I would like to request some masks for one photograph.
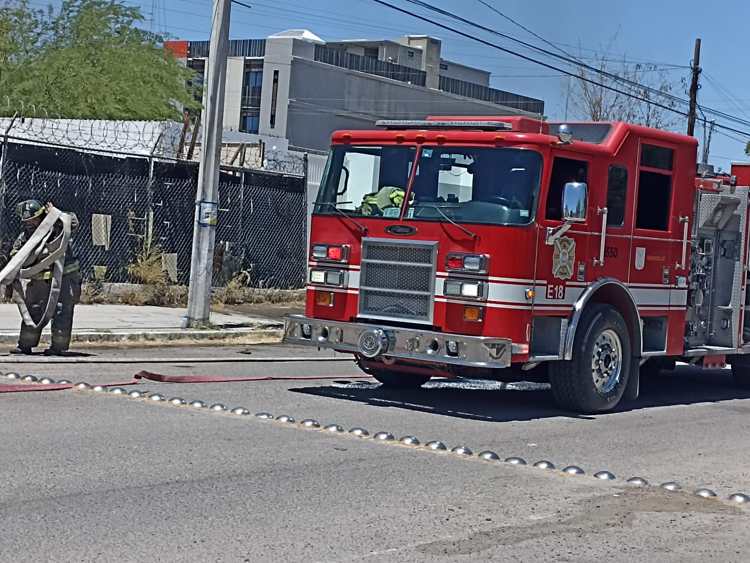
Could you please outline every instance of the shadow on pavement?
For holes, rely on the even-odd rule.
[[[522,382],[518,383],[506,383],[482,380],[432,380],[419,389],[388,389],[372,382],[341,380],[330,385],[300,387],[289,389],[294,392],[362,403],[372,406],[404,409],[460,418],[492,422],[523,421],[562,416],[572,418],[589,419],[593,417],[561,410],[555,404],[547,384]],[[633,403],[621,405],[614,413],[668,406],[718,402],[750,398],[750,390],[734,388],[729,370],[701,370],[685,366],[670,373],[665,371],[659,377],[641,378],[641,397]],[[750,414],[750,405],[732,405],[733,410],[740,409]]]

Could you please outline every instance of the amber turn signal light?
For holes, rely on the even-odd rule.
[[[316,291],[315,296],[315,304],[318,306],[325,306],[329,307],[333,306],[334,300],[334,292],[328,292]]]
[[[483,308],[476,306],[465,306],[463,314],[464,321],[473,322],[480,322],[483,318]]]

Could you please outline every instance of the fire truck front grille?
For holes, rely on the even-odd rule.
[[[436,243],[405,241],[388,239],[363,239],[360,285],[359,313],[361,317],[379,319],[428,323],[432,323],[434,294]]]

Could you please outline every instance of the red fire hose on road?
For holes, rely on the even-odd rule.
[[[364,374],[351,377],[343,376],[260,376],[234,377],[203,375],[171,375],[159,374],[146,371],[142,371],[135,374],[132,380],[125,382],[107,383],[97,384],[103,387],[114,387],[140,384],[143,380],[164,383],[224,383],[258,381],[303,381],[349,379],[366,379],[371,376]],[[43,391],[55,391],[69,389],[75,386],[75,384],[43,384],[35,383],[33,384],[26,384],[0,385],[0,393],[9,393]]]

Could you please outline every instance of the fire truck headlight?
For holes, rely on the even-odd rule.
[[[312,270],[310,273],[310,279],[311,283],[321,284],[325,283],[326,279],[326,272],[322,270]]]
[[[343,272],[339,271],[327,271],[325,274],[325,283],[328,285],[333,285],[338,286],[342,285],[343,281]]]
[[[316,259],[323,259],[327,258],[328,247],[325,245],[316,245],[312,247],[312,257]]]
[[[461,286],[461,295],[464,297],[477,298],[482,295],[482,283],[463,283]]]
[[[446,281],[444,287],[444,291],[445,295],[450,296],[461,296],[462,292],[462,282],[458,281]]]
[[[478,255],[470,255],[464,257],[464,263],[463,265],[465,270],[474,271],[480,271],[482,268],[483,257]]]

